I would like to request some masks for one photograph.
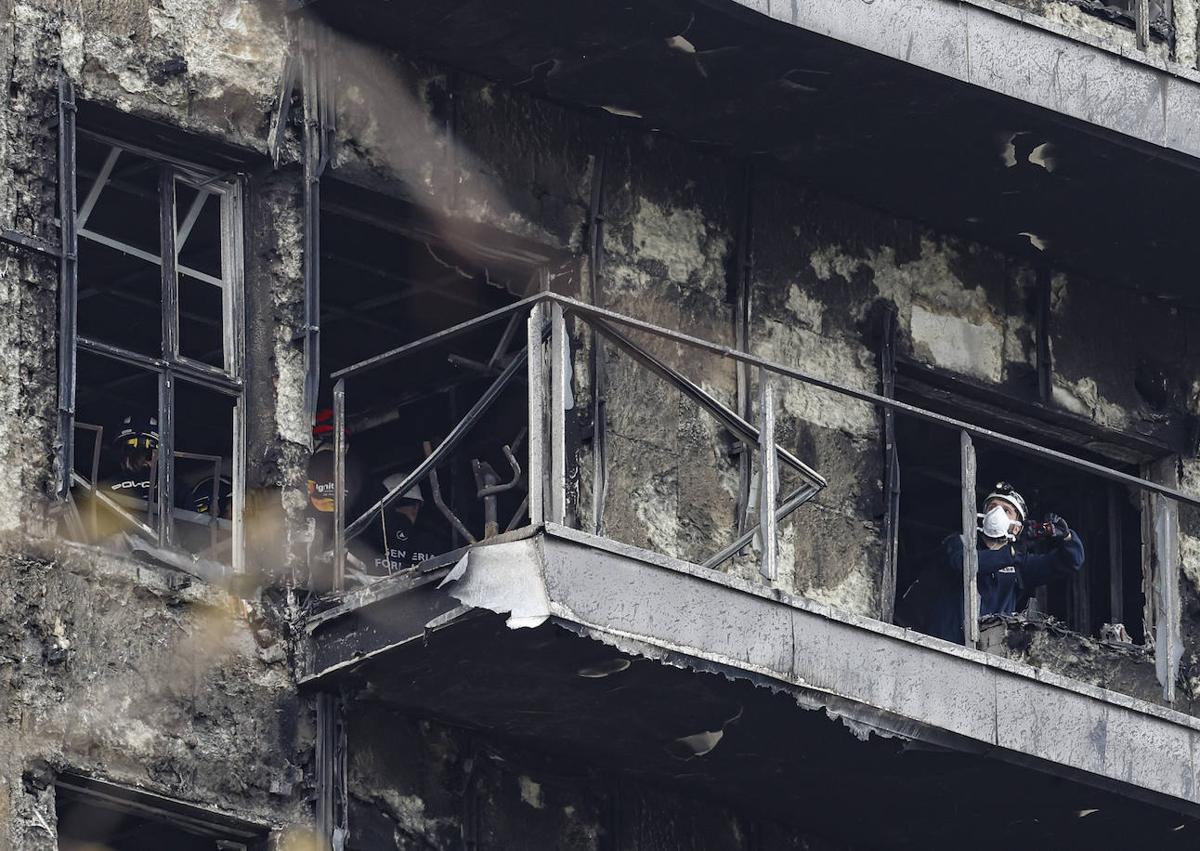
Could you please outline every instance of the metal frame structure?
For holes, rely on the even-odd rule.
[[[220,393],[233,400],[231,428],[233,497],[232,516],[232,566],[235,573],[244,571],[244,485],[245,423],[244,374],[243,189],[241,178],[217,174],[203,167],[98,134],[83,132],[88,138],[110,145],[105,162],[81,204],[75,205],[75,143],[73,126],[70,141],[59,144],[69,161],[60,164],[60,179],[71,186],[60,185],[64,241],[60,305],[60,430],[57,463],[61,478],[55,487],[60,498],[69,499],[71,483],[83,484],[101,498],[94,481],[88,482],[72,472],[77,352],[81,350],[158,376],[159,443],[153,529],[137,521],[132,527],[162,547],[173,544],[173,511],[163,504],[174,492],[174,457],[194,457],[194,453],[176,452],[174,444],[175,393],[179,381]],[[79,238],[100,244],[160,267],[163,344],[158,358],[134,352],[110,342],[79,335],[76,321],[79,298],[76,252]],[[154,254],[86,227],[100,196],[111,180],[115,165],[124,150],[158,163],[159,255]],[[181,353],[179,329],[179,282],[181,275],[222,289],[222,368]],[[202,210],[211,198],[220,205],[221,278],[178,264],[178,257]],[[198,192],[181,222],[176,216],[175,187],[180,181]],[[118,506],[102,499],[114,511]],[[129,521],[128,512],[119,511]]]
[[[883,394],[855,389],[734,348],[695,337],[550,292],[543,292],[427,337],[391,350],[334,373],[340,401],[335,409],[337,434],[343,430],[345,381],[494,322],[528,313],[527,344],[437,448],[399,484],[347,527],[339,510],[337,518],[334,588],[342,591],[346,541],[365,530],[375,514],[429,474],[460,443],[524,365],[529,387],[528,502],[530,525],[563,525],[567,505],[565,439],[570,357],[566,322],[571,316],[591,327],[597,334],[709,411],[748,448],[759,447],[759,522],[702,565],[713,568],[742,550],[757,536],[762,541],[760,571],[769,583],[778,578],[777,543],[778,523],[818,493],[827,484],[822,476],[775,442],[775,382],[783,377],[878,407],[888,419],[900,414],[960,432],[962,530],[965,552],[963,571],[964,644],[976,646],[978,627],[975,541],[977,522],[975,441],[982,440],[1135,488],[1152,497],[1156,574],[1155,593],[1168,621],[1179,605],[1170,588],[1178,567],[1171,568],[1178,503],[1200,508],[1200,497],[1172,485],[1142,478],[894,399],[886,379]],[[732,360],[742,367],[758,369],[759,425],[754,426],[627,337],[620,329],[640,332]],[[1173,696],[1178,624],[1157,630],[1163,658],[1160,674],[1168,700]],[[777,493],[780,461],[800,474],[804,482],[781,500]],[[338,475],[344,477],[344,444],[337,457]],[[341,487],[334,498],[341,503]]]

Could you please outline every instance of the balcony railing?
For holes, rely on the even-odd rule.
[[[620,351],[714,416],[759,461],[757,522],[702,563],[715,568],[759,539],[759,571],[765,582],[777,580],[779,524],[826,487],[826,480],[812,467],[776,442],[776,390],[779,380],[795,381],[960,433],[962,529],[965,556],[963,568],[964,644],[976,646],[978,638],[976,560],[977,505],[975,440],[986,441],[1012,451],[1047,460],[1152,494],[1154,519],[1151,526],[1160,560],[1178,559],[1178,503],[1200,507],[1200,496],[871,392],[856,389],[754,355],[546,291],[334,373],[335,467],[334,589],[343,590],[348,542],[369,528],[374,517],[413,486],[434,475],[437,466],[450,458],[503,392],[524,370],[528,387],[527,448],[525,478],[529,495],[517,514],[527,514],[529,525],[568,523],[567,411],[572,394],[572,376],[566,319],[575,317]],[[488,325],[508,319],[507,339],[524,316],[527,343],[498,374],[485,392],[416,468],[359,516],[347,523],[345,515],[346,455],[346,381],[383,368]],[[646,334],[757,370],[759,393],[757,423],[751,423],[625,334],[626,330]],[[1177,618],[1169,618],[1156,631],[1160,667],[1171,657],[1180,637]],[[1163,579],[1156,592],[1162,595],[1160,611],[1178,610],[1176,583]],[[780,464],[798,473],[800,484],[785,495],[779,494]],[[522,519],[518,515],[508,525],[510,529]]]

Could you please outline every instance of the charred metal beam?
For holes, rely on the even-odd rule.
[[[978,554],[976,547],[978,523],[977,519],[976,460],[975,450],[971,437],[965,430],[960,435],[961,461],[961,529],[963,546],[962,573],[963,641],[966,647],[977,648],[979,639],[979,597],[977,588]]]
[[[120,147],[115,145],[110,147],[109,151],[84,200],[76,214],[76,228],[84,228],[102,192],[107,185],[121,151]]]
[[[550,461],[549,476],[549,521],[566,525],[567,507],[567,486],[568,476],[566,446],[566,411],[570,394],[570,346],[562,306],[553,302],[550,306],[550,318],[551,328],[549,376],[550,380],[549,411]]]
[[[15,230],[7,229],[0,229],[0,242],[6,243],[42,254],[57,259],[62,256],[62,249],[45,240],[25,234]]]
[[[882,408],[884,448],[884,515],[883,519],[884,561],[881,585],[881,620],[889,622],[893,621],[896,593],[899,528],[899,513],[901,493],[901,475],[895,423],[895,412],[889,408]],[[885,313],[880,354],[880,373],[881,395],[890,399],[895,399],[897,312],[890,307]]]
[[[1038,383],[1038,398],[1044,404],[1050,403],[1052,392],[1052,374],[1053,368],[1050,342],[1051,308],[1051,295],[1052,279],[1050,269],[1043,264],[1039,264],[1036,273],[1037,304],[1036,321],[1036,368]]]
[[[776,509],[779,479],[778,456],[775,437],[776,411],[775,393],[772,373],[763,368],[759,368],[759,454],[761,495],[759,501],[759,523],[762,542],[760,572],[765,579],[772,582],[778,577],[778,543]]]
[[[527,323],[527,344],[526,348],[527,368],[528,440],[528,512],[531,526],[541,524],[546,518],[546,481],[547,467],[545,458],[546,436],[546,424],[548,403],[546,389],[547,373],[543,351],[543,339],[548,309],[548,305],[539,299],[530,311]]]
[[[344,380],[338,380],[333,387],[334,437],[334,571],[332,582],[332,589],[339,594],[344,588],[346,549],[345,505],[346,467],[345,454],[346,450],[345,395]]]
[[[753,203],[754,175],[753,160],[747,160],[743,172],[743,189],[737,246],[736,286],[734,310],[734,331],[735,347],[741,352],[749,352],[753,275]],[[739,531],[744,531],[748,521],[752,472],[752,460],[748,452],[742,451],[738,457],[739,476],[738,483],[737,521]],[[749,366],[738,361],[735,365],[736,375],[737,413],[748,422],[752,417]]]
[[[1108,529],[1110,622],[1123,624],[1125,619],[1124,604],[1124,551],[1121,503],[1125,496],[1124,490],[1115,484],[1110,483],[1107,489],[1107,521]]]
[[[59,370],[57,435],[55,443],[56,495],[60,500],[69,496],[73,464],[73,428],[75,408],[77,311],[78,269],[77,232],[75,223],[76,195],[76,107],[73,84],[60,70],[58,98],[58,159],[57,170],[60,231],[59,260],[59,307],[58,348]]]
[[[507,316],[524,311],[532,305],[542,302],[548,297],[544,294],[536,294],[498,309],[458,324],[416,341],[400,346],[338,370],[331,374],[331,379],[348,378],[375,369],[417,352],[425,350],[492,323]]]
[[[603,340],[593,332],[590,356],[592,403],[593,504],[592,509],[592,527],[595,534],[603,534],[605,505],[607,490],[607,375]],[[601,269],[604,258],[603,234],[604,226],[604,184],[609,146],[602,143],[599,155],[595,157],[591,185],[587,231],[589,299],[594,305],[603,306]]]

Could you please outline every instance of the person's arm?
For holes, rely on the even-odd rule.
[[[1065,522],[1056,518],[1056,526],[1060,521],[1064,534],[1057,541],[1057,545],[1047,553],[1038,554],[1028,553],[1018,562],[1018,576],[1023,588],[1031,590],[1059,578],[1072,576],[1081,570],[1085,560],[1085,552],[1083,543],[1077,531],[1067,528]]]
[[[1017,564],[1019,558],[1016,554],[1011,544],[997,550],[983,549],[978,550],[978,576],[986,576],[994,574],[1006,567]],[[963,566],[963,544],[961,535],[950,535],[944,541],[947,568],[961,577]]]

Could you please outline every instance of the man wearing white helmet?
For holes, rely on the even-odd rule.
[[[1028,507],[1023,497],[1008,482],[999,482],[986,497],[979,517],[977,586],[980,600],[979,615],[1017,613],[1038,588],[1052,581],[1072,576],[1082,569],[1085,557],[1083,542],[1062,517],[1049,513],[1044,523],[1028,525]],[[932,586],[923,627],[927,633],[958,643],[963,640],[963,611],[961,602],[963,543],[961,535],[955,534],[943,539],[940,569],[932,576],[921,576],[920,583],[930,582]]]
[[[411,486],[399,497],[380,512],[381,554],[374,557],[374,575],[387,575],[413,567],[434,556],[432,548],[422,543],[423,536],[419,534],[417,522],[424,500],[420,485],[416,483]],[[403,483],[407,473],[394,473],[383,480],[383,491],[389,492]]]

